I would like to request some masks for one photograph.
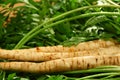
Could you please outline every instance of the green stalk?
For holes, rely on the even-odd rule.
[[[86,74],[91,73],[99,73],[104,72],[102,73],[107,72],[120,72],[120,69],[92,69],[88,70],[84,70],[78,71],[80,70],[76,71],[73,71],[61,73],[64,74],[83,74],[88,73]]]
[[[113,5],[119,6],[119,5],[111,0],[105,0],[108,2]]]
[[[51,24],[46,26],[47,27],[41,28],[43,29],[38,30],[29,36],[24,40],[22,42],[21,41],[19,45],[16,45],[15,49],[22,47],[22,45],[28,41],[30,39],[36,35],[40,32],[44,31],[46,29],[59,24],[64,22],[73,20],[78,19],[85,17],[88,17],[98,15],[119,15],[120,17],[120,13],[116,12],[95,12],[93,13],[88,13],[80,15],[73,17],[64,19]]]
[[[120,32],[120,27],[111,22],[109,23]]]
[[[98,74],[87,76],[80,78],[74,80],[84,80],[97,77],[102,77],[107,76],[114,75],[118,76],[116,75],[120,75],[120,73],[102,73]]]
[[[115,78],[103,79],[105,78],[96,79],[92,78],[94,79],[86,79],[74,78],[67,78],[67,80],[120,80],[120,78]]]
[[[92,6],[91,5],[88,1],[84,0],[84,1],[88,6]]]
[[[105,67],[107,68],[96,68],[85,70],[80,70],[74,71],[70,71],[62,73],[63,74],[80,74],[91,73],[95,73],[108,72],[120,72],[120,67],[113,68],[109,68]]]
[[[89,13],[83,14],[69,18],[64,19],[51,24],[46,26],[46,27],[43,28],[35,32],[33,32],[35,33],[29,36],[31,38],[41,32],[48,28],[49,28],[62,23],[65,22],[74,20],[86,17],[94,16],[99,15],[115,15],[120,16],[120,13],[116,12],[92,12],[94,13]]]
[[[42,26],[44,26],[45,24],[48,24],[48,23],[52,22],[58,19],[60,19],[72,13],[77,12],[77,11],[80,11],[84,9],[88,9],[88,8],[96,8],[96,7],[114,7],[114,8],[120,8],[120,6],[115,6],[115,5],[94,5],[94,6],[85,6],[85,7],[78,8],[64,13],[60,15],[53,18],[52,18],[49,20],[45,22],[44,22],[40,25],[31,30],[30,32],[27,33],[26,36],[23,37],[18,43],[15,47],[14,49],[18,49],[18,48],[21,48],[23,44],[24,45],[30,39],[33,37],[38,34],[35,34],[37,30],[38,31]],[[34,36],[31,37],[30,38],[28,38],[29,36],[34,35]],[[75,16],[74,19],[72,19],[73,17],[70,19],[73,20],[76,19]],[[89,13],[89,15],[93,13]],[[67,20],[70,21],[70,20]],[[101,12],[100,13],[101,13]],[[76,16],[77,17],[77,16]],[[85,17],[85,16],[84,16]],[[78,18],[77,18],[78,19]],[[63,21],[64,22],[64,21]],[[40,30],[41,31],[41,30]]]
[[[95,69],[99,69],[110,68],[120,68],[120,66],[112,65],[108,65],[110,66],[102,66],[94,68]]]
[[[3,71],[2,70],[3,74],[2,80],[5,80],[5,77],[6,73],[7,72]]]
[[[117,75],[114,74],[110,75],[106,77],[102,78],[105,79],[112,78],[116,76]]]

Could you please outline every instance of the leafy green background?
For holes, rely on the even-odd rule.
[[[97,39],[103,39],[107,40],[112,38],[118,40],[116,41],[120,41],[120,15],[98,15],[102,12],[112,12],[112,13],[116,12],[120,13],[120,8],[106,7],[102,6],[104,7],[97,7],[85,9],[82,10],[71,14],[66,16],[62,16],[60,19],[47,23],[38,29],[37,31],[41,30],[42,31],[41,32],[29,39],[20,47],[18,48],[29,48],[39,46],[45,46],[62,45],[66,46],[77,45],[78,43]],[[120,2],[120,0],[70,0],[42,0],[39,2],[35,2],[32,0],[1,0],[0,2],[0,6],[4,8],[5,9],[0,11],[0,47],[4,49],[14,49],[16,46],[29,32],[37,27],[43,23],[48,21],[53,18],[63,14],[71,10],[73,10],[87,6],[91,6],[95,5],[104,4],[119,6]],[[81,79],[74,78],[70,78],[66,77],[66,75],[44,75],[34,74],[36,75],[30,74],[28,74],[20,75],[24,73],[15,72],[7,72],[1,71],[1,75],[0,80],[79,80]],[[87,14],[87,13],[91,14],[94,12],[98,12],[98,14],[89,17],[84,17],[79,19],[75,19],[71,21],[64,21],[64,22],[60,24],[54,25],[50,28],[46,28],[49,25],[54,23],[60,20],[62,20],[73,17],[78,15]],[[25,5],[16,7],[12,7],[17,3],[25,3]],[[9,14],[11,13],[14,12],[14,17],[8,18],[12,15]],[[10,3],[9,7],[6,6]],[[42,30],[43,28],[47,29]],[[28,38],[31,36],[27,36]],[[31,33],[34,34],[34,33],[35,32]]]

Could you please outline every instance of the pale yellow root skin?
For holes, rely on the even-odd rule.
[[[16,50],[17,51],[4,50],[0,50],[0,58],[3,59],[15,60],[28,61],[45,61],[59,59],[74,57],[86,56],[90,56],[91,54],[91,56],[102,55],[113,55],[120,54],[120,45],[116,45],[118,46],[111,46],[106,48],[102,48],[85,51],[71,52],[55,52],[51,53],[41,52],[28,52],[30,51],[26,52],[28,51],[24,52],[22,49],[21,52]]]
[[[59,59],[45,62],[39,63],[23,62],[0,62],[0,69],[3,70],[7,70],[20,71],[24,72],[37,73],[44,73],[59,72],[64,71],[79,70],[88,69],[97,67],[101,66],[105,65],[103,66],[114,65],[120,65],[120,55],[110,55],[112,56],[108,55],[110,56],[91,56],[77,57],[71,58]]]
[[[104,47],[112,46],[118,44],[114,41],[109,41],[99,40],[95,40],[93,41],[83,42],[78,44],[77,46],[66,47],[60,46],[56,46],[50,47],[52,46],[45,47],[41,47],[35,48],[40,52],[74,52],[83,50],[87,50],[99,48]],[[33,49],[34,51],[34,48]]]
[[[12,51],[17,51],[18,52],[22,50],[24,51],[22,52],[28,52],[29,50],[29,53],[34,52],[74,52],[83,50],[87,50],[100,48],[103,47],[101,48],[111,46],[118,44],[116,42],[112,40],[110,41],[99,40],[95,40],[93,41],[83,42],[78,44],[77,46],[65,47],[61,46],[63,45],[55,46],[51,46],[43,47],[39,47],[28,49],[14,50]]]

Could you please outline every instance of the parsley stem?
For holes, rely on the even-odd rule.
[[[120,75],[120,73],[116,72],[118,73],[113,72],[111,73],[102,73],[93,75],[87,76],[81,78],[75,79],[77,80],[81,80],[93,78],[97,77],[101,77],[113,75]]]
[[[113,5],[119,6],[119,5],[111,0],[106,0],[107,2]]]
[[[64,13],[60,15],[50,19],[48,21],[44,22],[40,25],[36,27],[26,34],[18,43],[15,47],[14,49],[16,49],[20,48],[29,40],[33,37],[38,34],[37,30],[38,31],[39,30],[39,32],[44,30],[44,29],[45,28],[41,29],[40,28],[46,24],[47,24],[54,21],[62,18],[72,13],[86,9],[90,8],[103,7],[109,7],[120,8],[120,6],[110,5],[96,5],[92,6],[87,6],[75,9]],[[90,16],[91,15],[92,16],[96,15],[96,14],[92,13],[87,13],[89,14],[84,14],[67,19],[69,18],[67,18],[63,20],[63,22],[68,21],[75,20],[73,19],[78,19],[78,16],[80,18]],[[97,13],[97,15],[100,14],[106,14],[108,13],[98,12]],[[110,15],[115,14],[113,13],[115,12],[112,12],[112,14],[110,12]],[[59,22],[56,23],[58,24],[59,23],[63,23],[61,21]],[[118,13],[115,13],[116,15],[118,14],[119,15]],[[109,16],[109,11],[108,14]],[[46,28],[47,28],[46,26],[45,30]],[[37,34],[36,33],[37,31]]]

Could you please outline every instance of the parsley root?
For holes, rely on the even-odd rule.
[[[62,47],[60,48],[59,46],[57,47],[58,46],[54,47],[56,46],[52,47],[47,47],[44,50],[47,50],[48,48],[48,51],[37,51],[36,49],[29,49],[13,50],[7,50],[1,49],[0,52],[0,58],[3,59],[15,60],[30,61],[45,61],[57,59],[67,58],[74,57],[86,56],[93,55],[110,55],[119,54],[120,52],[120,48],[119,50],[120,46],[118,45],[114,46],[115,45],[115,43],[108,41],[104,42],[106,41],[98,40],[100,41],[92,41],[85,43],[81,43],[77,46],[72,47],[68,48],[70,47]],[[53,48],[53,53],[52,51],[48,52],[51,48],[51,51]],[[45,47],[40,47],[40,49],[41,49],[45,48]],[[61,52],[59,51],[57,50],[61,50]],[[64,51],[65,49],[65,52],[62,52]],[[109,46],[112,45],[113,45],[113,46]],[[106,47],[108,48],[103,48]],[[68,49],[68,52],[66,52],[67,51]],[[71,50],[72,48],[72,52]],[[61,49],[62,48],[64,49]]]
[[[54,46],[50,47],[52,46],[43,47],[39,47],[30,49],[31,50],[35,50],[39,52],[73,52],[83,50],[88,50],[102,47],[106,47],[114,45],[118,44],[117,43],[117,42],[113,40],[109,40],[107,41],[103,40],[99,39],[101,40],[96,40],[85,42],[80,43],[76,46],[67,47],[59,46]]]
[[[8,50],[0,50],[0,58],[3,59],[15,60],[30,61],[45,61],[59,59],[66,58],[75,57],[86,56],[90,56],[94,55],[92,56],[99,55],[113,55],[120,54],[120,45],[115,45],[117,46],[112,46],[105,48],[94,49],[90,50],[86,50],[74,52],[50,52],[52,53],[48,52],[33,52],[27,51],[29,52],[22,50],[21,51],[19,50],[20,51],[14,50],[10,50],[12,51]]]
[[[0,62],[0,69],[3,70],[7,70],[20,71],[24,72],[37,73],[46,73],[66,71],[77,70],[85,69],[94,68],[99,66],[103,66],[104,64],[104,66],[108,65],[106,66],[111,65],[120,65],[120,55],[107,55],[105,56],[90,56],[78,57],[70,58],[60,59],[48,61],[40,63],[24,62]]]

